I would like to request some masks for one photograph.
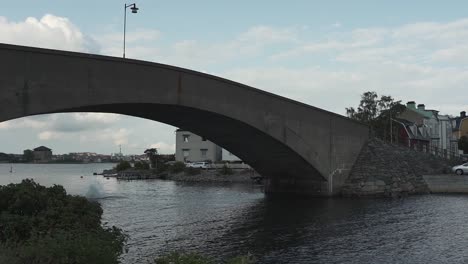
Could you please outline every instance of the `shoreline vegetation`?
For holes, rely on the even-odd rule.
[[[30,179],[26,179],[17,184],[0,185],[0,263],[17,264],[67,264],[71,263],[80,264],[120,264],[119,256],[125,251],[128,237],[122,229],[102,223],[102,218],[103,209],[99,203],[81,196],[68,195],[62,186],[56,185],[49,187],[42,186]],[[218,263],[207,257],[194,253],[187,253],[173,252],[148,261],[147,263],[162,264],[211,264]],[[220,263],[231,264],[253,264],[255,259],[250,255],[244,255]]]
[[[120,180],[135,180],[158,179],[187,182],[226,183],[255,183],[260,184],[263,178],[252,169],[232,169],[226,164],[219,168],[205,169],[187,167],[183,162],[177,162],[161,165],[156,169],[150,169],[148,164],[141,162],[137,162],[132,166],[129,162],[123,161],[116,165],[113,169],[104,171],[100,173],[95,173],[95,175],[101,175],[108,178],[110,177],[114,177]]]

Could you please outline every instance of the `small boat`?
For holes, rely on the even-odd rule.
[[[10,173],[13,173],[13,169],[11,165],[10,168]]]

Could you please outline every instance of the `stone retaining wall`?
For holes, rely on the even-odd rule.
[[[444,174],[440,175],[424,175],[423,177],[427,184],[429,188],[431,193],[468,193],[468,175]]]
[[[451,162],[427,153],[418,152],[405,147],[400,146],[387,143],[377,139],[371,139],[363,148],[342,190],[342,196],[355,196],[359,197],[366,196],[396,197],[407,194],[429,193],[430,189],[424,180],[423,175],[442,174],[440,173],[449,172]]]

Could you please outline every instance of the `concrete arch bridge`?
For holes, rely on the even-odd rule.
[[[267,193],[288,193],[325,196],[337,194],[347,177],[362,147],[368,139],[368,127],[345,117],[311,106],[238,83],[203,73],[156,63],[96,55],[0,44],[0,122],[12,119],[39,114],[69,112],[101,112],[122,114],[145,118],[169,124],[203,136],[228,150],[249,164],[267,179],[265,189]]]

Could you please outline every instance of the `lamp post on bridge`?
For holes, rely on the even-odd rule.
[[[124,30],[123,47],[123,58],[125,58],[125,49],[126,31],[126,11],[129,6],[133,14],[134,13],[138,13],[136,12],[140,9],[138,8],[137,8],[135,3],[126,5],[125,3],[124,8]]]

